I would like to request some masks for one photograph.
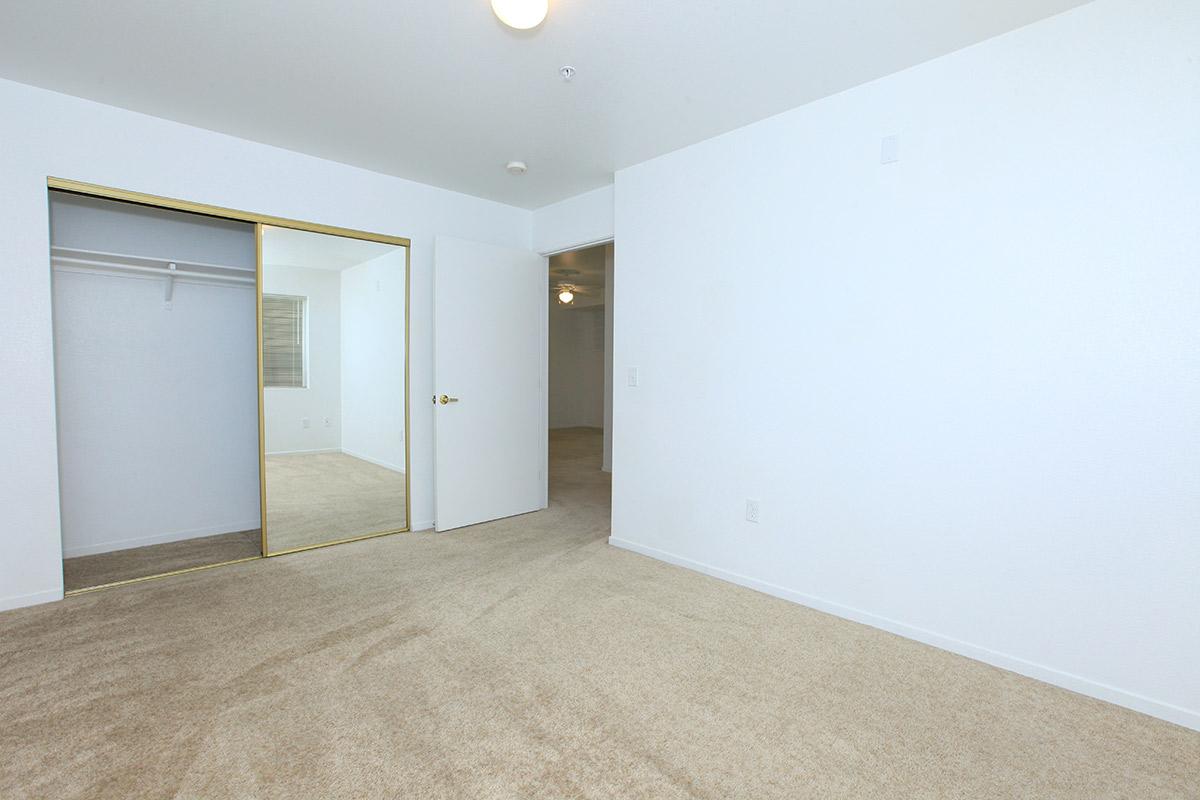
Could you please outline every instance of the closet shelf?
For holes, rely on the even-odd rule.
[[[211,283],[225,285],[255,285],[255,269],[173,259],[142,256],[55,246],[51,248],[52,267],[74,271],[91,271],[113,274],[128,274],[149,277],[161,277],[173,280],[178,279],[191,283]]]

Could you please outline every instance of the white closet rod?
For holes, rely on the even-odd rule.
[[[52,261],[56,264],[93,267],[110,270],[128,271],[172,278],[186,278],[201,279],[211,281],[253,285],[256,278],[231,275],[225,275],[184,270],[167,266],[158,267],[142,266],[61,256],[55,256]],[[169,264],[177,262],[165,262]]]

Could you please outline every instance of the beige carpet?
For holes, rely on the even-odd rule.
[[[64,559],[64,588],[69,591],[202,566],[222,563],[261,555],[261,535],[258,529],[196,538],[186,540]]]
[[[406,527],[405,474],[341,453],[316,454],[268,456],[266,460],[267,536],[270,553]]]
[[[448,534],[402,534],[109,590],[0,615],[0,798],[465,798],[713,798],[970,798],[1197,798],[1200,734],[606,545],[608,480],[598,470],[598,436],[571,430],[554,434],[551,510]]]

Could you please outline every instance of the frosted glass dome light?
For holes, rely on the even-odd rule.
[[[558,294],[558,299],[561,304],[570,304],[574,298],[574,293],[568,289],[563,289]]]
[[[491,0],[491,5],[495,14],[503,23],[515,29],[522,30],[532,29],[541,23],[546,17],[548,12],[549,0]]]

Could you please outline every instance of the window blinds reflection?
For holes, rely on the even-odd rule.
[[[264,294],[262,298],[263,362],[263,381],[265,387],[279,387],[302,388],[306,387],[305,365],[305,297]]]

